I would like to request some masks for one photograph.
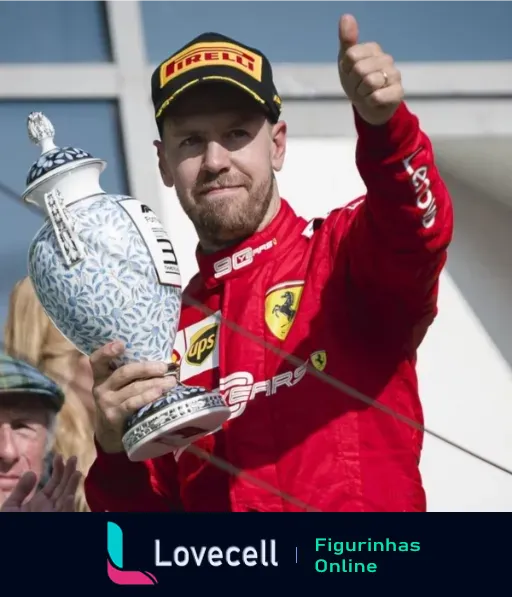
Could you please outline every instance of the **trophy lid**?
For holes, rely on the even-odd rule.
[[[105,167],[105,162],[94,157],[89,153],[79,148],[66,146],[61,148],[54,143],[55,130],[50,120],[42,112],[31,112],[27,119],[27,130],[30,141],[41,148],[41,155],[32,165],[26,177],[26,183],[27,187],[23,195],[23,200],[34,191],[35,187],[53,177],[67,172],[77,167],[93,163],[101,163]]]

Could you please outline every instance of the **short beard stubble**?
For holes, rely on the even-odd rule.
[[[256,232],[268,211],[271,203],[274,191],[275,178],[271,168],[268,175],[260,184],[250,189],[248,200],[242,202],[230,200],[197,200],[191,204],[183,198],[180,192],[176,189],[177,195],[183,209],[194,225],[201,241],[213,247],[219,248],[223,246],[235,244],[249,237]]]

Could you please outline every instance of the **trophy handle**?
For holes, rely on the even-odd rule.
[[[61,252],[63,258],[68,269],[81,261],[86,257],[85,248],[83,244],[80,240],[73,225],[72,217],[64,204],[62,196],[58,188],[44,194],[44,199],[45,207]]]

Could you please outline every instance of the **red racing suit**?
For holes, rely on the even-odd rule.
[[[186,451],[177,458],[170,454],[145,462],[131,463],[125,454],[106,455],[100,448],[84,484],[91,511],[300,511],[309,508],[324,511],[426,511],[426,500],[419,469],[423,437],[421,430],[376,407],[373,401],[423,425],[415,367],[417,349],[437,312],[438,282],[452,236],[453,214],[449,194],[436,168],[430,139],[421,131],[417,117],[403,103],[388,124],[373,128],[355,114],[357,137],[356,162],[368,194],[309,223],[296,215],[285,199],[271,225],[237,246],[209,255],[197,254],[200,272],[185,291],[199,305],[183,306],[175,352],[180,359],[182,382],[221,389],[233,412],[223,429],[196,442],[195,446],[251,476],[237,475]],[[354,396],[346,385],[372,399],[370,403]],[[292,363],[280,351],[293,355]]]

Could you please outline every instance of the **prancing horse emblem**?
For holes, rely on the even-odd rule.
[[[269,330],[282,342],[287,336],[297,314],[303,289],[303,281],[292,281],[275,285],[266,292],[265,303],[265,320]]]
[[[273,307],[272,314],[277,317],[281,314],[287,317],[288,321],[292,321],[296,313],[296,310],[292,308],[294,301],[294,296],[292,292],[287,291],[282,294],[280,298],[285,300],[283,304],[277,304]]]
[[[327,354],[325,350],[321,350],[313,352],[310,356],[311,361],[315,369],[322,372],[325,368],[327,363]]]

